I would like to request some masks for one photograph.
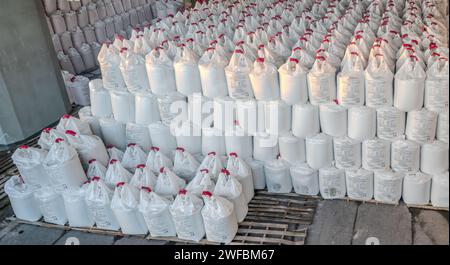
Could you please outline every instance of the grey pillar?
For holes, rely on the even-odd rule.
[[[57,121],[59,117],[71,109],[57,59],[52,44],[49,30],[45,20],[43,7],[40,0],[2,0],[0,10],[0,145],[6,145],[20,141],[36,133],[53,122]]]

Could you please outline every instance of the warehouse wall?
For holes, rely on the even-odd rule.
[[[25,139],[55,121],[63,114],[70,110],[70,106],[55,54],[51,42],[50,34],[44,17],[42,4],[40,0],[2,0],[0,11],[0,145],[13,143]]]

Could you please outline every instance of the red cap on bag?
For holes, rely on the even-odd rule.
[[[110,164],[115,164],[117,161],[117,159],[111,159],[109,163]]]
[[[256,58],[256,62],[263,63],[264,63],[265,59],[264,61],[264,58],[258,57],[260,58]]]
[[[230,174],[230,173],[226,168],[222,168],[221,171],[221,173],[226,174],[228,177]]]
[[[149,192],[149,193],[153,191],[152,190],[150,187],[142,186],[141,189],[142,190]]]
[[[26,149],[30,148],[26,145],[23,145],[18,148],[20,149]]]
[[[214,152],[210,152],[209,151],[208,156],[210,155],[214,155],[215,157],[216,153],[217,152],[212,151]]]
[[[130,143],[126,146],[129,147],[133,147],[137,145],[134,143]]]
[[[243,51],[239,49],[237,49],[236,48],[235,53],[243,54]]]
[[[238,156],[236,152],[232,152],[228,154],[230,155],[229,156],[239,157]]]
[[[153,146],[151,148],[152,151],[158,151],[161,149],[159,147]]]
[[[289,58],[289,61],[292,62],[296,63],[297,65],[299,62],[299,60],[295,58]]]
[[[161,172],[159,173],[164,173],[165,169],[165,167],[161,167],[159,171]]]
[[[64,114],[62,117],[62,119],[68,119],[72,117],[72,116],[68,114]]]
[[[178,194],[183,195],[185,195],[187,192],[187,190],[185,189],[180,189]]]
[[[135,167],[139,169],[145,168],[145,164],[140,164]]]
[[[205,173],[209,173],[209,170],[205,168],[206,169],[201,169],[200,172]]]
[[[99,181],[100,179],[101,178],[97,176],[93,176],[91,180],[94,181]]]
[[[96,161],[96,159],[92,159],[88,161],[88,164],[91,164]]]
[[[64,141],[65,140],[61,138],[57,138],[55,141],[55,143],[59,143]]]
[[[76,132],[75,132],[72,130],[66,130],[65,133],[66,134],[73,136],[76,136],[77,135]]]
[[[126,183],[124,182],[118,182],[116,185],[116,187],[119,187],[124,185]]]
[[[44,133],[48,133],[53,129],[51,128],[44,128],[43,131]]]
[[[209,191],[203,191],[202,193],[202,197],[203,196],[211,197],[212,195],[213,194]]]

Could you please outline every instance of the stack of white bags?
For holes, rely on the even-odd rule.
[[[294,192],[304,195],[320,195],[325,199],[348,198],[397,204],[402,197],[405,203],[448,208],[448,34],[444,14],[446,2],[437,0],[415,1],[392,0],[358,1],[297,1],[242,1],[214,1],[161,20],[143,31],[133,30],[129,40],[118,36],[113,43],[103,45],[98,58],[103,78],[89,82],[91,105],[80,112],[80,120],[65,116],[56,129],[43,131],[39,145],[50,152],[29,148],[19,149],[14,159],[22,176],[11,180],[9,184],[20,208],[34,196],[38,205],[47,197],[61,200],[60,207],[42,209],[60,209],[59,215],[69,217],[73,208],[87,211],[84,226],[95,225],[132,234],[145,234],[148,230],[152,236],[172,236],[199,241],[205,234],[209,241],[230,242],[246,213],[255,189],[266,189],[274,193]],[[71,203],[85,203],[85,207],[70,208]],[[36,155],[18,155],[32,150]],[[174,124],[182,125],[180,130],[174,130]]]

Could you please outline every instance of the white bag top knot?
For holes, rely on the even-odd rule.
[[[29,196],[33,194],[34,190],[33,188],[25,183],[24,182],[23,178],[19,175],[15,175],[9,178],[6,182],[4,188],[5,193],[15,198],[24,198]]]
[[[44,128],[42,131],[42,132],[38,141],[39,146],[44,149],[49,150],[55,141],[56,139],[60,138],[66,140],[67,140],[66,136],[65,136],[64,132],[51,128]]]
[[[212,192],[214,191],[215,184],[211,177],[211,176],[208,169],[200,169],[190,183],[186,186],[186,190],[196,195],[197,196],[201,196],[203,191]]]
[[[66,114],[62,116],[62,117],[56,128],[58,130],[62,132],[69,130],[73,131],[79,134],[92,135],[92,132],[90,128],[88,123],[84,122],[79,119],[67,114]]]
[[[120,150],[112,145],[108,145],[106,146],[108,154],[110,158],[110,160],[114,160],[113,159],[118,161],[122,161],[124,153]]]
[[[203,201],[199,198],[188,192],[184,189],[180,189],[179,192],[170,208],[171,213],[175,216],[190,216],[202,209],[203,205]]]
[[[229,198],[237,198],[243,191],[243,189],[241,184],[227,169],[223,168],[220,173],[213,193],[219,196],[223,196]]]
[[[147,154],[138,146],[134,143],[129,143],[131,144],[128,144],[123,157],[122,162],[123,166],[128,169],[134,170],[138,165],[143,164],[145,163],[147,158]]]
[[[47,156],[48,152],[44,150],[32,147],[30,147],[26,145],[23,145],[16,149],[16,150],[11,157],[14,163],[15,164],[19,167],[26,167],[28,168],[37,166],[42,164]]]
[[[88,178],[99,177],[103,180],[105,179],[106,175],[106,171],[107,171],[106,167],[99,162],[95,159],[92,159],[88,161],[88,165],[87,176]]]
[[[241,177],[246,177],[251,174],[251,170],[250,168],[243,159],[236,154],[236,153],[233,152],[229,154],[227,164],[227,170],[232,174],[240,178]]]
[[[45,166],[52,166],[61,164],[72,159],[76,156],[78,156],[78,155],[75,149],[68,144],[65,140],[61,138],[57,138],[49,151],[47,156],[44,161]]]
[[[156,185],[157,179],[157,178],[150,168],[146,167],[145,164],[140,164],[139,166],[138,164],[134,174],[130,181],[130,185],[137,187],[139,189],[141,189],[145,187],[147,188],[154,189]]]
[[[203,209],[203,214],[208,216],[209,219],[216,220],[220,220],[233,214],[234,210],[234,206],[231,202],[226,199],[219,196],[216,196],[212,195],[212,193],[208,191],[204,191],[202,194],[203,202],[204,200],[205,205]]]
[[[121,161],[119,161],[115,159],[111,159],[106,173],[105,179],[105,183],[106,183],[113,186],[114,185],[121,182],[129,182],[132,176],[132,174],[124,168],[120,162]]]
[[[217,179],[219,175],[221,169],[223,168],[221,159],[220,158],[215,152],[209,152],[202,162],[198,168],[200,170],[207,169],[210,175],[215,179]]]
[[[139,210],[142,212],[149,213],[152,215],[157,215],[168,208],[171,204],[171,202],[167,199],[159,195],[150,188],[146,187],[142,187],[140,193],[140,199]]]
[[[111,208],[124,211],[128,211],[137,209],[139,202],[139,191],[136,187],[129,184],[127,184],[123,182],[120,182],[116,184],[116,188],[115,189],[114,194],[111,200]]]
[[[164,167],[163,167],[161,168],[160,169],[160,173],[157,179],[156,185],[155,188],[155,192],[162,195],[171,195],[175,196],[180,190],[184,188],[186,184],[185,180],[182,179],[169,169]]]
[[[110,205],[110,202],[113,195],[113,191],[98,177],[93,177],[91,181],[85,184],[86,188],[85,198],[87,202],[97,203],[103,205]]]

